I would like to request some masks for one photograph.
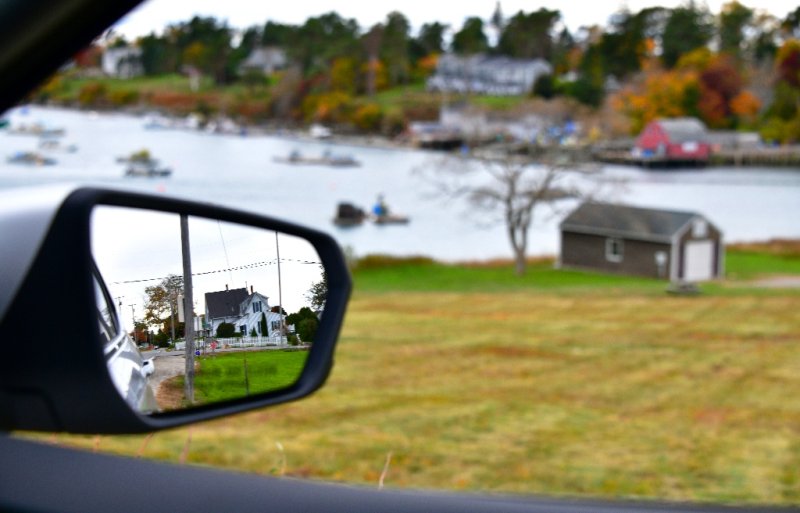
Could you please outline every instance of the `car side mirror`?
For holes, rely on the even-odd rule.
[[[298,399],[321,387],[328,375],[351,284],[341,250],[329,235],[281,221],[226,208],[156,196],[92,188],[64,189],[6,191],[0,201],[0,331],[8,341],[0,375],[0,428],[88,433],[133,433],[157,430]]]

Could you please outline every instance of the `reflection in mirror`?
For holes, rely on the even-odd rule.
[[[92,252],[115,316],[101,315],[102,325],[119,325],[123,338],[134,342],[139,351],[138,358],[126,358],[137,371],[120,380],[119,364],[108,360],[110,374],[125,399],[144,413],[185,408],[283,389],[295,383],[301,375],[326,300],[327,280],[315,248],[303,238],[258,228],[191,216],[122,207],[97,206],[92,213]],[[139,381],[143,376],[150,387],[137,387],[141,394],[154,394],[157,408],[136,406],[143,403],[132,397],[128,381]]]

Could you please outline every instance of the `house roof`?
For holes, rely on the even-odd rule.
[[[205,295],[206,308],[210,319],[239,316],[241,303],[248,298],[248,293],[246,288],[241,288],[223,291],[207,293]]]
[[[670,242],[674,236],[693,219],[702,216],[692,212],[651,209],[603,203],[588,202],[583,204],[565,218],[560,225],[562,231],[585,233],[661,242]]]
[[[286,55],[283,49],[276,47],[261,47],[253,50],[242,63],[242,66],[246,68],[259,68],[281,66],[285,64],[286,60]]]
[[[675,143],[681,143],[695,141],[705,141],[707,138],[707,130],[705,125],[697,118],[684,117],[682,118],[660,119],[656,121],[666,133],[671,141]]]

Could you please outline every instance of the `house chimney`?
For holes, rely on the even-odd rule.
[[[250,288],[251,290],[251,294],[254,294],[254,288],[251,284]]]
[[[226,287],[226,291],[230,290],[229,289],[228,284],[226,284],[225,287]]]

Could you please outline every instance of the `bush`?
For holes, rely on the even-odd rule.
[[[383,116],[381,129],[384,135],[391,136],[396,136],[404,132],[407,126],[407,119],[405,114],[399,110],[391,110]]]
[[[312,342],[316,333],[319,324],[317,318],[306,318],[299,322],[296,327],[297,333],[302,340],[306,342]]]
[[[376,104],[366,104],[357,109],[353,117],[353,122],[358,129],[365,132],[375,132],[380,128],[383,117],[383,113],[380,106]]]
[[[290,334],[287,336],[287,340],[289,344],[290,345],[295,346],[299,345],[299,340],[296,334]]]
[[[552,99],[556,94],[556,85],[552,75],[541,75],[536,81],[533,88],[533,96],[537,96],[546,99]]]
[[[139,93],[134,90],[115,90],[108,93],[108,100],[115,107],[131,105],[137,103],[139,99]]]
[[[216,332],[216,336],[220,338],[228,338],[235,337],[237,334],[234,324],[222,322],[217,328]]]
[[[163,348],[169,346],[169,336],[165,333],[160,331],[154,335],[152,340],[155,346]]]
[[[78,101],[81,106],[93,106],[105,102],[107,99],[107,88],[104,83],[96,82],[89,82],[81,87],[78,93]]]

